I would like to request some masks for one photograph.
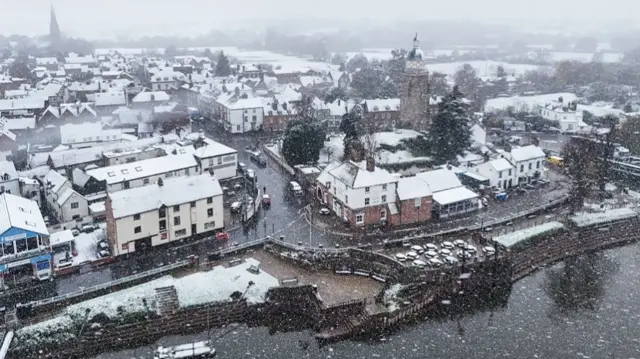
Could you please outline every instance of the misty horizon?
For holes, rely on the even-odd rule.
[[[353,0],[346,7],[344,2],[336,0],[324,0],[314,11],[310,11],[312,2],[302,3],[289,0],[278,0],[269,3],[255,0],[244,1],[241,8],[230,5],[223,6],[198,0],[183,0],[179,4],[167,2],[158,3],[145,0],[139,0],[133,3],[122,0],[112,0],[106,3],[75,0],[29,0],[0,4],[0,13],[4,14],[0,29],[0,34],[7,36],[14,34],[30,36],[46,35],[49,29],[50,5],[53,5],[62,31],[66,36],[87,38],[91,40],[100,39],[135,38],[147,36],[183,36],[190,37],[205,34],[212,30],[248,28],[252,30],[287,19],[316,19],[327,22],[356,21],[366,20],[381,23],[396,23],[402,21],[457,21],[464,20],[486,23],[490,25],[505,24],[520,32],[539,31],[577,32],[591,31],[598,32],[615,20],[617,26],[633,26],[633,22],[627,21],[621,16],[630,12],[621,12],[615,3],[622,5],[620,0],[592,4],[588,7],[580,8],[578,0],[565,1],[560,3],[549,0],[539,0],[533,8],[522,8],[504,0],[492,0],[481,2],[466,1],[451,3],[424,4],[413,0],[397,0],[392,7],[374,6],[362,0]]]

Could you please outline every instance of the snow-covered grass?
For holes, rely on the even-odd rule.
[[[416,162],[429,161],[429,157],[415,157],[406,149],[399,149],[394,152],[378,148],[376,155],[376,162],[379,164],[406,164]],[[420,136],[420,132],[412,130],[395,130],[397,131],[379,132],[376,136],[376,140],[378,147],[384,145],[392,147],[396,147],[402,145],[403,141]],[[321,152],[319,161],[322,163],[341,158],[344,153],[344,149],[343,145],[344,135],[336,135],[331,137],[330,141],[325,143],[325,146]]]
[[[513,107],[517,110],[532,111],[536,105],[543,105],[552,101],[557,101],[559,97],[562,97],[564,102],[572,101],[578,98],[574,93],[553,93],[549,94],[532,96],[517,96],[497,98],[487,100],[485,107],[485,111],[490,112],[490,111],[505,110],[509,107]]]
[[[259,266],[259,262],[252,258],[248,258],[242,263],[233,267],[218,266],[207,272],[200,272],[179,278],[167,276],[126,289],[68,306],[64,311],[54,318],[22,328],[15,333],[21,345],[39,345],[51,343],[52,338],[61,341],[75,338],[75,330],[97,315],[105,316],[111,319],[119,319],[127,315],[134,314],[147,315],[152,316],[157,314],[157,303],[155,289],[160,287],[175,286],[180,305],[184,308],[209,303],[232,301],[231,295],[235,292],[246,293],[245,297],[248,303],[259,303],[264,301],[268,289],[279,285],[279,281],[274,277],[262,271],[258,274],[251,273],[247,270],[251,265]],[[254,284],[247,290],[250,280]]]
[[[389,311],[391,312],[395,311],[399,309],[399,305],[398,300],[399,300],[398,295],[406,286],[398,283],[391,286],[383,292],[383,302],[386,306]]]
[[[622,220],[637,217],[638,213],[634,209],[626,207],[614,209],[603,212],[597,213],[585,213],[572,216],[569,218],[575,225],[579,227],[584,227],[604,223]]]
[[[519,230],[509,233],[495,237],[493,237],[493,240],[506,247],[509,248],[524,241],[528,240],[537,236],[560,230],[564,228],[564,224],[556,221],[552,221],[539,225]]]

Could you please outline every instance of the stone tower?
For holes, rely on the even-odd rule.
[[[50,12],[50,26],[49,39],[51,46],[54,50],[59,50],[62,41],[61,32],[57,20],[53,5],[51,5]]]
[[[418,35],[416,34],[413,43],[413,48],[407,53],[406,62],[403,78],[400,90],[400,99],[401,121],[410,123],[415,130],[427,130],[430,126],[429,101],[429,75],[423,57],[423,53],[419,45]]]

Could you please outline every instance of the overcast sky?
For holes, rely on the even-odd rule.
[[[382,1],[360,0],[259,0],[224,1],[219,0],[0,0],[0,33],[6,35],[17,33],[27,35],[40,35],[48,32],[50,3],[53,2],[61,29],[66,35],[90,38],[113,37],[119,34],[127,36],[160,35],[203,33],[212,28],[229,25],[241,28],[243,19],[314,16],[326,18],[369,18],[377,20],[416,19],[474,19],[478,20],[511,18],[536,20],[596,20],[613,20],[637,11],[639,6],[634,2],[626,0],[591,1],[571,0],[459,0],[453,1],[431,0],[404,0]],[[587,25],[594,25],[592,21],[587,21]]]

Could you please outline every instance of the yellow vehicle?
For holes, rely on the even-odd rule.
[[[559,167],[563,167],[564,165],[564,160],[562,157],[556,156],[550,156],[546,159],[548,163]]]

